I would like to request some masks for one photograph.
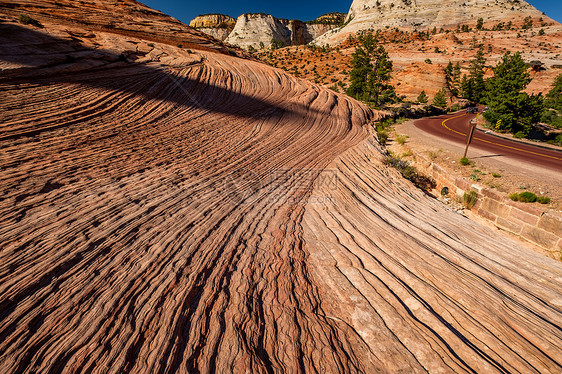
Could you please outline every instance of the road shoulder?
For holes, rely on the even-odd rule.
[[[454,180],[461,177],[467,185],[477,185],[507,199],[510,193],[529,191],[551,198],[551,203],[547,205],[535,204],[525,204],[525,208],[542,210],[554,214],[561,214],[562,188],[562,174],[546,168],[542,168],[532,164],[511,159],[474,148],[469,149],[469,157],[472,163],[469,167],[460,165],[459,161],[464,151],[463,145],[431,135],[414,126],[415,121],[411,120],[394,126],[394,130],[390,135],[387,147],[392,153],[408,161],[416,166],[421,170],[435,164]],[[470,218],[492,227],[496,225],[473,212],[464,211],[461,206],[458,210]],[[552,256],[552,251],[548,252],[526,240],[521,239],[519,235],[512,235],[504,230],[500,230],[510,237],[517,237],[531,249]],[[556,258],[558,252],[553,255]]]

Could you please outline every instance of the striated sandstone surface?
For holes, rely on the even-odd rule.
[[[398,28],[408,30],[426,30],[434,27],[452,28],[463,24],[476,23],[477,18],[483,18],[485,23],[501,21],[513,21],[520,24],[525,17],[529,16],[536,21],[540,18],[546,19],[551,22],[543,13],[532,6],[524,0],[497,0],[493,2],[484,0],[461,0],[445,1],[423,0],[354,0],[351,6],[346,19],[347,25],[340,29],[335,30],[317,39],[314,43],[321,44],[338,44],[344,41],[348,36],[364,30],[382,30],[390,28]]]
[[[185,48],[194,48],[231,53],[228,49],[220,45],[216,45],[216,41],[204,34],[191,28],[171,17],[133,0],[108,1],[104,0],[83,0],[77,5],[76,1],[66,0],[50,1],[28,0],[23,0],[16,2],[0,2],[1,14],[4,20],[16,21],[20,15],[27,15],[42,23],[57,23],[71,26],[75,28],[108,33],[125,37],[134,37],[153,42],[158,42],[173,45],[181,45]]]
[[[211,27],[207,28],[199,28],[198,30],[216,39],[221,41],[225,41],[231,33],[232,29],[222,28],[216,28]]]
[[[186,49],[140,37],[103,31],[96,22],[99,7],[110,7],[111,1],[98,1],[96,7],[82,9],[82,19],[91,26],[43,16],[43,29],[19,25],[3,7],[0,28],[0,260],[0,372],[225,373],[320,372],[333,373],[416,372],[557,373],[562,369],[562,264],[539,255],[464,218],[419,191],[380,161],[385,152],[366,126],[378,116],[362,104],[262,64],[209,51],[206,39],[193,31],[191,38],[200,40],[200,48]],[[43,1],[44,13],[59,7],[53,2]],[[118,7],[111,10],[121,18]]]

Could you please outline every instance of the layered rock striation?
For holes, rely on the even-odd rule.
[[[232,31],[236,23],[235,19],[229,16],[220,14],[209,14],[205,15],[201,15],[197,17],[190,22],[190,27],[196,28],[196,29],[221,41],[224,41]]]
[[[140,37],[151,34],[152,16],[137,20],[137,34],[127,35],[100,28],[97,19],[104,8],[120,19],[128,14],[109,0],[100,0],[78,9],[82,22],[41,16],[42,28],[18,23],[18,17],[2,8],[0,28],[0,289],[0,372],[232,373],[313,372],[338,373],[406,372],[411,373],[559,373],[562,368],[562,264],[537,254],[469,220],[416,189],[396,171],[382,164],[385,151],[371,131],[378,115],[363,104],[261,63],[218,53],[208,47],[207,40],[189,27],[193,49]],[[44,1],[36,14],[34,1],[20,0],[16,12],[39,16],[65,10],[59,1]],[[187,37],[178,32],[177,45]]]
[[[27,0],[1,4],[0,8],[3,21],[17,21],[22,17],[26,16],[36,21],[39,25],[51,23],[70,25],[75,28],[98,32],[102,32],[113,35],[117,38],[140,38],[149,42],[162,43],[176,46],[180,45],[185,48],[195,48],[224,53],[237,53],[231,49],[230,50],[219,44],[212,38],[159,11],[154,10],[134,0],[109,1],[101,0],[85,0],[78,2],[70,0],[45,1],[39,0]]]

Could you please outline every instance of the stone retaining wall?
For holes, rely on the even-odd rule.
[[[552,257],[562,260],[562,212],[549,210],[547,206],[536,204],[529,204],[512,201],[502,194],[492,189],[472,183],[461,177],[456,177],[449,172],[420,155],[415,155],[419,159],[425,160],[422,163],[418,162],[416,166],[421,171],[434,178],[440,191],[444,186],[449,188],[451,196],[455,195],[462,198],[464,194],[472,190],[478,193],[478,199],[471,211],[492,222],[496,227],[514,234],[546,250]]]

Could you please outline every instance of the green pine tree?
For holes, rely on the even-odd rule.
[[[443,109],[447,107],[447,98],[446,91],[443,87],[443,89],[439,90],[435,96],[434,97],[432,105]]]
[[[350,85],[347,91],[348,95],[359,100],[366,101],[370,98],[369,78],[373,70],[373,65],[370,58],[368,48],[371,48],[368,40],[366,46],[364,41],[362,46],[357,47],[352,56],[352,68],[350,71]]]
[[[477,30],[482,30],[483,26],[483,22],[484,22],[483,18],[479,18],[477,21],[477,25],[476,26]]]
[[[417,102],[422,104],[426,104],[428,101],[428,97],[425,92],[425,91],[422,90],[422,91],[417,98]]]
[[[461,90],[461,79],[460,81],[461,71],[460,65],[458,62],[454,66],[450,60],[448,64],[445,68],[446,81],[447,87],[453,96],[457,97]]]
[[[466,99],[472,96],[472,88],[469,80],[467,75],[465,74],[464,74],[461,81],[460,86],[460,96]]]
[[[447,66],[446,66],[444,70],[445,72],[445,77],[447,86],[450,90],[450,88],[452,81],[453,65],[451,61],[450,60]]]
[[[377,106],[396,101],[397,97],[393,86],[389,84],[393,66],[388,54],[382,45],[379,45],[376,37],[370,33],[360,38],[361,44],[352,55],[352,68],[350,72],[350,85],[347,91],[348,95],[360,100],[372,103]]]
[[[558,110],[562,110],[562,74],[559,74],[554,81],[552,89],[547,93],[545,102],[545,106],[548,108]]]
[[[494,76],[486,81],[486,101],[489,109],[484,115],[487,120],[493,125],[498,124],[498,129],[509,131],[513,133],[520,132],[527,134],[533,129],[533,125],[539,121],[544,107],[544,101],[542,96],[529,95],[523,91],[531,81],[530,75],[527,71],[528,67],[521,57],[519,52],[512,54],[508,51],[494,69]]]
[[[562,74],[559,74],[554,81],[552,89],[547,93],[545,101],[545,110],[541,118],[541,122],[547,123],[557,128],[562,128]]]
[[[461,86],[461,67],[459,62],[457,62],[454,66],[452,72],[452,86],[451,91],[454,96],[458,96],[460,92]]]
[[[485,92],[486,87],[484,77],[484,69],[486,61],[484,57],[484,52],[482,47],[480,47],[475,58],[471,62],[470,66],[469,71],[470,96],[465,98],[471,101],[476,102],[481,102]]]

